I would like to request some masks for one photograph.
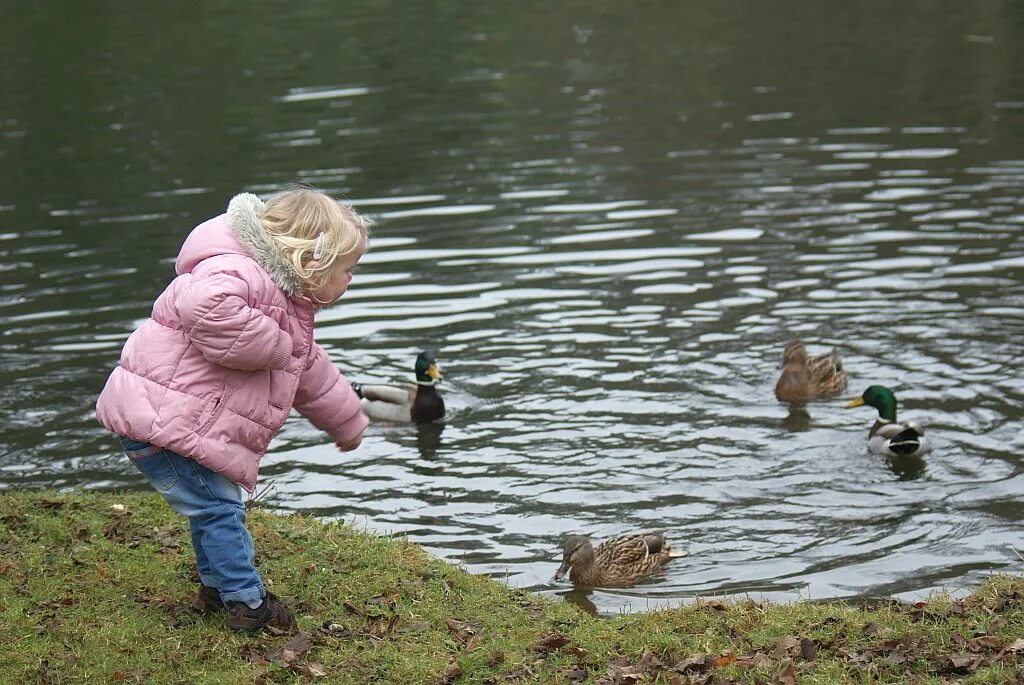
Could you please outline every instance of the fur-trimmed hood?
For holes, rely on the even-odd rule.
[[[183,245],[175,263],[177,274],[189,273],[202,261],[211,257],[224,254],[241,254],[251,257],[268,274],[275,284],[291,297],[299,297],[303,295],[301,284],[293,267],[287,262],[261,227],[260,220],[264,204],[260,198],[250,193],[243,193],[233,197],[228,205],[227,213],[210,219],[193,230]]]

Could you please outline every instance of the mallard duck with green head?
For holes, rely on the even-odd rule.
[[[826,354],[815,356],[808,356],[805,346],[799,339],[793,339],[785,346],[782,357],[782,372],[775,388],[775,393],[778,400],[785,402],[802,402],[813,399],[834,395],[842,391],[846,384],[847,374],[843,367],[842,359],[838,351],[834,349]]]
[[[889,456],[920,456],[930,451],[931,447],[921,424],[905,421],[897,421],[897,402],[894,394],[887,386],[873,385],[867,388],[862,395],[848,402],[844,407],[849,408],[867,405],[877,409],[880,415],[869,432],[868,447],[872,452]]]
[[[573,535],[566,539],[563,550],[563,561],[555,575],[555,579],[561,579],[568,573],[571,581],[575,586],[594,587],[624,587],[632,584],[663,567],[672,558],[688,556],[685,550],[670,548],[663,534],[656,532],[641,532],[620,535],[605,541],[595,548],[586,536]]]
[[[353,383],[352,387],[361,398],[361,405],[364,412],[370,419],[375,421],[424,423],[438,420],[444,416],[445,406],[443,399],[436,386],[443,377],[432,352],[423,350],[417,357],[414,368],[417,383],[401,383],[393,385],[379,384],[361,384]]]

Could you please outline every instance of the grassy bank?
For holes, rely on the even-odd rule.
[[[223,615],[201,616],[189,605],[195,586],[187,526],[154,496],[7,492],[0,497],[0,681],[14,683],[509,683],[713,683],[1024,682],[1024,580],[997,576],[968,598],[957,600],[937,596],[916,605],[885,604],[869,609],[839,604],[764,605],[750,601],[703,600],[690,607],[611,619],[592,618],[570,605],[546,601],[430,558],[413,544],[374,537],[341,524],[257,511],[249,519],[257,544],[259,566],[275,592],[293,603],[303,631],[298,635],[235,635],[226,630]]]

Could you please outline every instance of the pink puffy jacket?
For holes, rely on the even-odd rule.
[[[114,433],[163,447],[192,458],[252,492],[255,487],[259,462],[273,436],[279,431],[293,406],[336,441],[345,442],[357,437],[368,424],[357,396],[323,349],[312,340],[315,305],[302,294],[295,272],[274,247],[258,223],[262,202],[253,194],[241,194],[231,200],[227,212],[197,226],[187,238],[175,263],[177,276],[155,302],[151,316],[126,341],[118,364],[97,400],[97,420]]]

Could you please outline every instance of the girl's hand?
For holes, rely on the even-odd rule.
[[[348,441],[344,442],[336,442],[336,445],[339,451],[346,452],[354,450],[361,444],[362,434],[360,434]]]

